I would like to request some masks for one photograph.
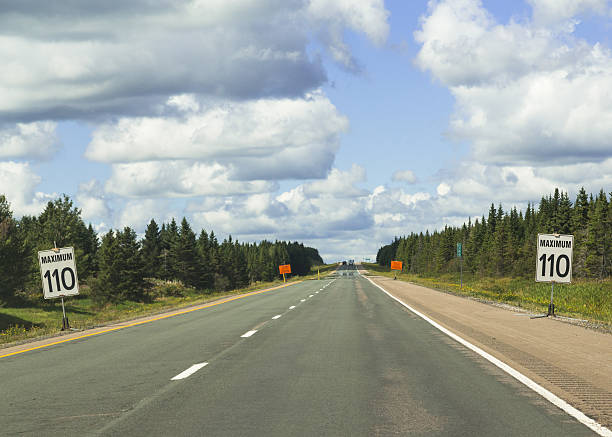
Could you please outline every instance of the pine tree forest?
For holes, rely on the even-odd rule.
[[[297,242],[263,241],[256,243],[240,243],[230,237],[219,242],[214,232],[202,230],[197,235],[184,217],[179,224],[173,219],[160,225],[151,219],[141,240],[131,227],[109,231],[99,237],[91,225],[86,225],[81,218],[81,212],[67,195],[50,202],[39,216],[24,216],[20,219],[14,219],[8,199],[0,193],[0,303],[31,296],[42,296],[40,272],[38,264],[38,251],[56,247],[74,247],[79,280],[89,286],[93,298],[101,303],[128,300],[147,300],[153,282],[177,283],[203,291],[233,290],[261,281],[271,281],[279,278],[278,268],[279,264],[291,264],[293,274],[306,275],[312,266],[323,263],[318,251]]]
[[[589,194],[582,187],[573,203],[567,194],[556,189],[554,194],[542,197],[538,206],[529,203],[524,213],[514,208],[506,212],[501,204],[496,207],[492,203],[487,215],[471,220],[459,227],[446,226],[442,231],[414,233],[400,238],[396,237],[392,243],[380,248],[377,255],[377,263],[382,266],[389,266],[392,259],[402,261],[404,271],[426,276],[458,271],[460,261],[456,256],[456,243],[462,243],[463,271],[476,275],[496,277],[506,276],[532,278],[535,274],[537,233],[574,234],[573,265],[573,276],[579,278],[605,279],[612,277],[612,193],[606,194],[603,189],[597,195]]]

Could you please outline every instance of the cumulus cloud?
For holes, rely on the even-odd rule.
[[[98,222],[102,220],[108,220],[111,215],[111,211],[102,184],[98,181],[93,179],[88,182],[80,184],[76,196],[76,201],[82,212],[81,215],[84,221],[94,221]]]
[[[355,184],[366,181],[366,173],[363,167],[353,164],[349,171],[341,171],[335,168],[331,170],[326,179],[312,182],[304,185],[304,194],[308,197],[313,197],[325,194],[332,194],[336,197],[340,198],[345,197],[354,197],[364,195],[365,191],[356,187]]]
[[[533,6],[534,15],[534,19],[538,24],[545,25],[552,25],[572,19],[582,13],[591,11],[600,14],[604,14],[609,7],[609,0],[526,0]]]
[[[439,184],[436,190],[438,195],[440,196],[444,196],[448,194],[451,190],[451,188],[449,184],[442,182],[444,183]]]
[[[2,128],[0,125],[0,159],[13,159],[17,158],[30,159],[48,159],[54,154],[60,144],[56,132],[57,123],[46,121],[41,122],[23,123],[18,123],[14,125]]]
[[[269,192],[277,189],[277,184],[272,182],[258,180],[250,181],[239,181],[231,180],[229,169],[218,163],[208,164],[200,162],[175,160],[171,161],[151,161],[123,164],[113,164],[111,176],[104,186],[108,192],[127,197],[189,197],[207,195],[217,196]]]
[[[376,43],[382,43],[388,34],[387,14],[382,0],[370,0],[358,2],[311,0],[271,0],[255,1],[221,0],[191,1],[185,0],[152,2],[148,1],[112,2],[103,6],[94,1],[62,3],[32,0],[5,5],[0,13],[0,59],[9,60],[0,71],[0,117],[6,120],[79,119],[111,115],[149,115],[171,95],[192,93],[231,100],[273,97],[295,97],[317,88],[327,80],[320,58],[307,53],[312,34],[334,35],[334,49],[352,58],[341,34],[347,29],[362,33]]]
[[[365,171],[360,167],[355,165],[348,171],[333,169],[325,180],[305,183],[276,195],[263,193],[227,198],[222,202],[216,202],[213,208],[193,202],[188,208],[195,222],[206,228],[250,239],[273,238],[295,239],[314,241],[370,228],[373,223],[372,218],[366,207],[368,192],[354,186],[365,179]],[[324,245],[323,241],[316,242]]]
[[[415,176],[413,171],[409,170],[401,170],[403,171],[397,170],[399,171],[394,172],[392,176],[392,181],[397,182],[406,182],[410,184],[412,184],[416,182],[416,176]]]
[[[183,117],[162,117],[123,118],[116,122],[102,125],[95,130],[85,155],[90,159],[103,162],[118,163],[159,160],[198,160],[218,163],[230,169],[235,179],[246,180],[261,179],[274,180],[288,178],[298,179],[324,177],[331,165],[339,145],[339,135],[348,128],[348,122],[322,92],[318,91],[297,99],[261,99],[253,101],[214,104],[198,111],[200,106],[193,96],[176,96],[170,98],[169,104],[194,111]]]
[[[379,246],[387,243],[393,236],[422,230],[425,225],[434,230],[444,225],[440,214],[455,214],[458,205],[451,205],[449,200],[441,201],[441,197],[425,192],[414,192],[381,186],[368,190],[357,187],[365,181],[365,171],[355,164],[350,170],[333,169],[325,180],[302,183],[275,196],[267,193],[207,199],[202,203],[194,201],[189,205],[188,210],[196,226],[226,234],[230,233],[241,240],[280,239],[297,239],[318,248],[323,256],[330,260],[351,254],[361,257],[371,257]],[[437,211],[444,206],[444,211]]]
[[[456,100],[456,109],[451,121],[451,134],[456,138],[471,143],[473,160],[504,166],[514,164],[540,167],[577,162],[599,162],[612,156],[612,94],[601,91],[612,88],[612,52],[600,44],[591,44],[574,37],[574,26],[544,27],[534,21],[498,24],[478,0],[445,0],[430,3],[429,14],[421,18],[421,27],[414,35],[421,46],[415,63],[449,88]],[[563,20],[585,10],[602,11],[606,1],[557,2],[568,7],[551,7],[553,1],[533,0],[534,15],[548,10],[551,19]]]
[[[383,0],[364,0],[357,2],[349,0],[311,0],[307,7],[307,13],[315,28],[319,30],[320,35],[333,59],[349,70],[359,71],[359,63],[353,56],[348,46],[343,39],[343,33],[345,28],[365,33],[374,44],[381,45],[386,41],[389,31],[387,20],[389,13],[385,8]]]
[[[36,191],[37,186],[41,180],[40,176],[34,173],[28,163],[15,162],[11,161],[0,161],[0,193],[5,195],[10,204],[15,216],[19,217],[23,215],[38,215],[44,208],[47,202],[57,197],[55,193],[51,195]]]
[[[162,222],[169,222],[173,216],[180,221],[179,215],[170,213],[171,208],[167,201],[158,199],[138,199],[136,200],[131,200],[125,204],[120,213],[114,222],[116,229],[121,229],[125,227],[130,227],[135,230],[144,232],[144,230],[151,220],[154,218],[160,227]]]

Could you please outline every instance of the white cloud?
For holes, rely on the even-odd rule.
[[[544,167],[552,165],[579,162],[600,162],[612,156],[612,94],[601,91],[612,88],[612,52],[600,44],[590,44],[573,36],[574,27],[544,27],[533,22],[500,24],[485,10],[479,0],[447,0],[430,3],[429,16],[422,17],[420,30],[415,33],[416,40],[422,44],[416,63],[448,87],[456,100],[456,109],[451,122],[451,132],[455,138],[471,143],[473,160],[490,164]],[[548,1],[533,0],[536,12],[546,10],[559,21],[584,10],[600,10],[605,1],[578,1],[565,8],[551,9]]]
[[[545,25],[553,25],[557,23],[569,20],[581,13],[591,11],[600,14],[605,14],[609,4],[609,0],[526,0],[532,5],[534,12],[534,19],[538,24]]]
[[[129,200],[115,221],[115,227],[120,230],[128,226],[137,231],[143,231],[153,218],[154,218],[160,227],[162,222],[169,222],[173,216],[180,220],[179,216],[169,211],[171,209],[167,201],[156,199]]]
[[[444,183],[439,184],[436,190],[439,196],[444,196],[448,194],[451,190],[451,188],[449,184],[442,182]]]
[[[0,128],[0,159],[20,158],[31,159],[46,159],[51,157],[59,146],[59,141],[56,132],[57,123],[46,121],[41,122],[23,123],[18,123],[9,127]]]
[[[406,182],[410,184],[412,184],[416,182],[416,176],[415,176],[413,171],[409,170],[405,170],[401,171],[399,170],[395,172],[394,172],[392,176],[392,181],[397,182]]]
[[[108,202],[104,193],[103,187],[99,181],[93,179],[88,182],[80,184],[76,197],[76,201],[82,212],[81,215],[84,221],[97,222],[104,220],[108,220],[111,214],[111,210],[108,204]]]
[[[230,179],[230,170],[226,167],[217,163],[209,164],[198,162],[171,160],[173,161],[151,161],[123,164],[113,164],[111,177],[106,183],[105,187],[108,192],[127,197],[189,197],[207,195],[217,196],[269,192],[275,190],[277,185],[272,182],[258,180],[250,181],[238,181]]]
[[[23,215],[38,215],[44,208],[47,202],[57,197],[55,193],[51,195],[46,194],[35,190],[42,178],[33,172],[28,163],[20,163],[9,161],[0,161],[0,193],[5,195],[10,204],[15,217],[19,217]]]
[[[358,70],[358,63],[354,58],[344,40],[343,32],[345,28],[365,33],[371,41],[378,45],[382,45],[386,41],[389,31],[387,20],[389,13],[385,8],[383,0],[362,0],[357,2],[349,0],[310,0],[307,8],[307,12],[315,28],[318,28],[322,39],[333,58],[339,63],[350,70]]]
[[[316,0],[264,0],[260,1],[218,0],[195,1],[185,0],[154,2],[144,0],[106,4],[90,1],[63,3],[35,0],[4,5],[0,14],[0,59],[8,60],[0,71],[0,117],[17,121],[24,119],[63,119],[96,118],[102,115],[150,115],[172,95],[193,94],[232,100],[299,96],[320,86],[327,80],[321,59],[308,53],[312,35],[333,36],[333,49],[352,59],[342,34],[346,30],[363,33],[375,43],[382,44],[388,32],[387,13],[382,0],[367,0],[359,2]]]
[[[321,92],[315,92],[298,99],[262,99],[254,101],[213,104],[197,112],[191,112],[185,117],[157,117],[123,118],[116,123],[101,125],[94,132],[85,156],[93,160],[112,163],[163,160],[198,160],[209,163],[216,162],[230,170],[234,180],[275,180],[287,178],[298,179],[323,177],[331,165],[339,146],[339,135],[348,128],[348,121]],[[194,110],[200,106],[192,97],[178,96],[170,99],[173,105]]]
[[[304,185],[304,194],[308,197],[315,197],[325,194],[329,194],[333,195],[337,198],[362,196],[367,193],[363,190],[355,187],[355,184],[366,181],[366,173],[363,167],[353,164],[349,171],[341,171],[335,168],[331,170],[326,179],[308,183]]]
[[[169,97],[166,104],[169,106],[174,106],[179,110],[183,112],[195,112],[200,109],[200,105],[196,98],[194,94],[182,94],[180,95],[175,95]]]

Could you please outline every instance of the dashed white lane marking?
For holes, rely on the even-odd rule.
[[[605,427],[583,413],[565,401],[510,366],[437,323],[425,315],[391,294],[379,285],[373,282],[370,278],[366,277],[368,281],[388,295],[390,297],[427,322],[442,332],[467,348],[475,352],[482,357],[510,375],[574,418],[601,436],[612,437],[612,430]]]
[[[294,306],[290,306],[289,308],[290,310],[295,308],[297,306],[292,305]]]
[[[314,294],[318,294],[320,292],[318,291]]]
[[[200,369],[208,364],[207,362],[203,362],[203,363],[194,364],[189,368],[175,376],[175,377],[171,378],[171,380],[179,380],[184,379],[188,377],[199,370]]]
[[[306,299],[301,299],[300,302],[304,302],[305,300]]]
[[[281,317],[281,315],[276,315],[271,318],[274,320],[275,320]]]
[[[251,336],[257,332],[257,330],[252,330],[248,331],[242,335],[241,336],[241,337],[246,338],[250,337]]]
[[[309,295],[309,297],[313,297],[315,295],[310,294],[312,295]]]

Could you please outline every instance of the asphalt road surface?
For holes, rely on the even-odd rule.
[[[292,436],[357,436],[394,435],[441,436],[594,436],[590,430],[398,304],[348,267],[333,278],[301,283],[173,317],[0,359],[0,435],[207,436],[227,435]]]

